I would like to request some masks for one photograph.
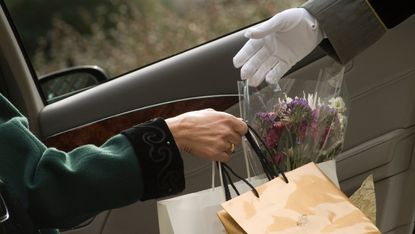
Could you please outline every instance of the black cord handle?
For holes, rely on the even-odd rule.
[[[271,159],[272,155],[272,154],[270,150],[266,145],[254,128],[248,124],[247,123],[248,129],[248,130],[245,136],[248,141],[251,145],[258,157],[260,161],[265,173],[267,176],[269,180],[274,178],[281,174],[283,178],[283,180],[287,183],[289,182],[288,179],[284,173],[276,164],[274,168],[268,162],[266,157],[261,150],[259,146],[254,139],[254,138],[260,142],[268,154]]]
[[[261,142],[261,143],[265,150],[268,154],[271,159],[272,155],[270,149],[266,145],[254,128],[247,123],[248,130],[245,136],[248,141],[255,152],[263,168],[265,174],[269,180],[270,180],[276,177],[280,174],[282,175],[284,181],[287,183],[289,182],[283,171],[276,165],[272,167],[266,156],[263,152],[260,147],[257,143],[257,141]],[[222,163],[220,168],[222,175],[222,181],[224,188],[225,196],[226,200],[231,200],[231,195],[230,190],[228,185],[230,185],[237,195],[239,196],[240,194],[233,182],[229,172],[250,187],[255,196],[259,198],[259,194],[255,187],[251,184],[244,178],[240,176],[235,172],[226,163]],[[218,167],[218,162],[216,164]]]
[[[239,197],[240,194],[238,190],[234,184],[230,176],[229,172],[234,176],[243,181],[246,185],[250,187],[255,196],[259,198],[259,194],[258,192],[253,185],[249,183],[246,179],[240,176],[235,172],[232,169],[232,168],[225,163],[221,163],[221,167],[220,167],[222,174],[222,180],[224,188],[225,193],[225,197],[227,201],[231,199],[232,198],[230,192],[228,185],[231,185],[232,188]]]

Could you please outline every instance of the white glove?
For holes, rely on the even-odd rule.
[[[235,56],[233,59],[234,66],[238,68],[242,66],[241,71],[241,78],[244,80],[248,79],[249,86],[257,86],[266,78],[267,83],[276,84],[280,79],[289,69],[313,50],[321,41],[324,37],[324,33],[319,28],[317,20],[303,8],[293,8],[281,12],[258,26],[250,27],[245,33],[245,37],[250,39]]]

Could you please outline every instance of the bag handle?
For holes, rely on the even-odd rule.
[[[245,137],[252,147],[256,154],[259,160],[268,179],[271,180],[281,174],[284,180],[287,184],[289,182],[283,171],[278,168],[277,165],[272,166],[266,156],[260,148],[259,144],[256,142],[260,141],[263,147],[270,157],[272,157],[272,153],[261,138],[254,128],[247,123],[248,130]],[[224,190],[224,196],[226,200],[230,200],[231,198],[230,190],[228,185],[230,185],[237,195],[241,195],[240,194],[233,182],[229,172],[250,187],[255,196],[259,198],[259,194],[253,185],[249,183],[246,179],[240,176],[232,170],[232,168],[225,163],[221,162],[212,162],[212,191],[215,187],[215,163],[218,168],[221,186]],[[249,171],[247,155],[244,153],[247,169]],[[250,175],[247,176],[250,177]]]
[[[289,182],[283,171],[276,165],[273,166],[269,164],[272,162],[272,154],[270,150],[253,127],[247,123],[246,123],[248,127],[248,130],[245,136],[248,141],[255,152],[259,160],[268,179],[270,180],[276,177],[280,174],[282,175],[284,181],[287,183]],[[266,155],[263,152],[260,148],[258,142],[260,142],[262,146],[268,154],[270,159],[267,159]]]
[[[232,185],[231,186],[237,195],[239,196],[240,194],[233,182],[229,172],[234,176],[243,181],[246,185],[250,187],[255,196],[259,198],[259,194],[258,192],[253,185],[249,183],[246,179],[240,176],[235,172],[232,169],[232,168],[225,163],[222,163],[218,162],[219,165],[220,163],[220,171],[222,171],[222,178],[221,178],[224,190],[225,196],[225,198],[227,201],[231,199],[231,196],[230,191],[228,185]]]
[[[230,200],[231,196],[230,191],[228,186],[229,184],[238,196],[240,195],[240,194],[238,190],[234,184],[230,175],[229,172],[234,176],[241,180],[242,181],[248,186],[249,186],[255,195],[255,196],[259,197],[259,194],[253,185],[249,183],[246,179],[240,176],[234,171],[233,172],[232,168],[225,163],[212,161],[212,191],[214,191],[215,187],[215,176],[216,172],[215,167],[217,167],[219,172],[219,177],[221,185],[220,188],[222,188],[224,193],[223,195],[225,200]]]

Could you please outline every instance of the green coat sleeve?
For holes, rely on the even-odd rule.
[[[52,148],[48,148],[29,131],[27,121],[5,98],[0,95],[0,178],[6,183],[10,194],[17,198],[26,209],[38,228],[53,228],[70,226],[94,215],[104,210],[123,206],[141,200],[154,198],[179,192],[184,188],[184,182],[183,167],[180,154],[164,121],[160,120],[148,122],[137,126],[111,138],[101,146],[87,145],[77,148],[70,152],[65,152]],[[161,139],[148,128],[156,128],[164,133],[165,138]],[[157,144],[141,136],[146,133],[158,140]],[[166,157],[166,151],[170,160],[150,160],[153,158],[162,159]],[[145,168],[154,168],[159,171],[151,171]],[[153,176],[157,179],[150,180]]]
[[[329,55],[341,63],[346,63],[358,54],[374,43],[384,35],[387,29],[394,27],[410,16],[415,13],[415,5],[412,0],[400,0],[396,1],[384,0],[308,0],[302,7],[311,13],[318,21],[327,36],[328,40],[323,40],[321,46]]]

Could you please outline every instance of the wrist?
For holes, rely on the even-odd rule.
[[[305,19],[306,17],[307,21],[312,22],[311,25],[312,25],[312,29],[315,30],[321,39],[321,40],[328,37],[327,36],[323,29],[321,28],[319,23],[317,19],[306,9],[305,8],[300,8],[304,11]]]
[[[177,116],[175,117],[169,118],[165,120],[166,123],[171,133],[172,134],[177,146],[180,149],[178,150],[182,150],[183,140],[183,129],[182,124],[183,126],[182,120]]]
[[[172,134],[177,146],[180,151],[192,154],[192,150],[189,143],[188,136],[187,138],[189,131],[186,129],[189,129],[188,121],[184,120],[185,116],[184,115],[180,115],[175,117],[171,118],[165,120],[168,127],[169,127],[170,131]]]

